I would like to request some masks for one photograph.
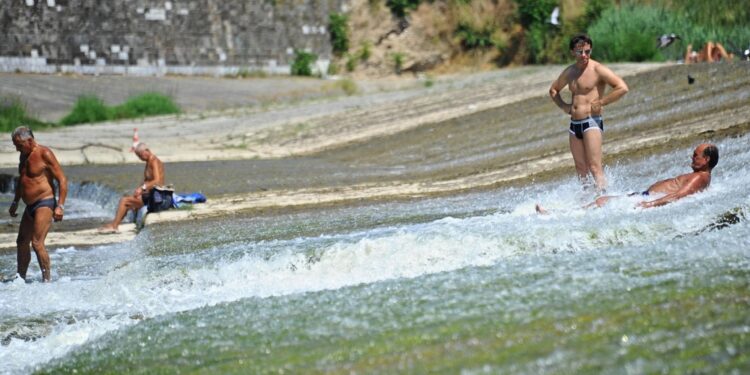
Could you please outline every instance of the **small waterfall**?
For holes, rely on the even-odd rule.
[[[79,218],[108,216],[112,214],[117,206],[120,196],[116,191],[104,185],[90,181],[76,182],[69,181],[68,186],[68,193],[66,207],[66,217],[73,219]],[[10,200],[15,189],[17,182],[18,176],[4,173],[0,175],[0,194],[6,195],[8,200]]]

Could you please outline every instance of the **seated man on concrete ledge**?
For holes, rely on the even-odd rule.
[[[153,154],[145,143],[139,142],[134,147],[134,152],[138,158],[146,163],[143,183],[136,188],[133,195],[128,195],[121,198],[113,221],[99,229],[99,233],[116,233],[119,225],[130,210],[136,212],[145,205],[149,205],[149,208],[156,204],[155,210],[165,209],[171,207],[172,203],[171,195],[166,199],[162,199],[158,202],[154,202],[155,194],[159,194],[155,189],[164,184],[164,167],[162,162],[157,156]]]
[[[649,201],[645,200],[638,203],[639,207],[647,208],[665,205],[690,195],[704,190],[710,185],[711,179],[711,171],[717,165],[719,158],[718,148],[712,144],[701,144],[694,151],[691,164],[692,172],[656,182],[643,192],[629,194],[629,196],[638,195],[645,197],[649,197],[655,195],[661,195],[660,197]],[[603,196],[598,198],[593,202],[583,208],[601,207],[617,196]],[[547,214],[547,210],[537,204],[536,211],[541,214]]]

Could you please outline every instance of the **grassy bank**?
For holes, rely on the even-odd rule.
[[[55,124],[46,123],[34,118],[28,114],[27,108],[21,99],[14,97],[9,97],[5,98],[0,98],[0,131],[5,132],[10,132],[18,126],[22,124],[30,127],[33,129],[46,128],[54,125]]]
[[[370,1],[366,3],[367,9],[353,9],[347,17],[335,16],[331,24],[337,30],[332,36],[332,44],[338,46],[332,66],[346,66],[346,71],[381,72],[400,73],[402,67],[415,72],[436,69],[444,72],[470,64],[492,66],[539,64],[560,64],[572,61],[568,45],[570,38],[577,33],[586,33],[592,36],[595,46],[593,58],[608,62],[631,62],[681,60],[689,44],[697,51],[709,41],[721,43],[731,54],[740,55],[750,44],[750,9],[748,1],[718,0],[714,2],[695,0],[502,0],[389,0],[382,4]],[[667,48],[659,49],[656,42],[661,35],[673,33],[682,37]],[[357,59],[364,46],[369,46],[369,59]],[[409,37],[401,37],[405,26],[410,30]],[[400,64],[395,63],[394,54],[400,54]]]
[[[170,97],[157,93],[146,93],[128,99],[124,104],[112,107],[108,106],[100,99],[94,96],[83,96],[78,99],[71,112],[59,122],[63,125],[70,125],[136,118],[159,115],[180,113],[180,109],[173,101]]]
[[[563,2],[560,8],[560,21],[558,25],[550,24],[550,15],[557,3],[546,0],[524,1],[517,0],[517,16],[523,28],[523,38],[517,38],[523,44],[515,49],[526,53],[522,60],[528,63],[563,63],[569,60],[568,41],[572,35],[583,32],[590,35],[595,44],[594,57],[599,60],[610,62],[632,62],[678,60],[682,58],[688,45],[692,45],[694,50],[699,49],[708,41],[722,43],[729,51],[737,55],[750,44],[750,13],[747,2],[720,0],[713,2],[693,0],[635,0],[625,1],[603,0],[585,0]],[[656,39],[661,35],[674,33],[681,37],[675,44],[663,49],[657,47]]]
[[[736,55],[741,54],[740,48],[750,43],[750,29],[744,24],[737,25],[730,22],[719,24],[712,23],[713,18],[696,16],[691,17],[688,13],[665,7],[630,4],[622,7],[613,7],[606,10],[601,17],[588,31],[597,46],[595,50],[598,58],[604,61],[662,61],[668,59],[681,59],[688,45],[692,45],[694,50],[699,50],[707,41],[719,42]],[[658,49],[654,39],[660,35],[676,33],[681,39],[669,47],[662,49]]]
[[[0,98],[0,131],[9,132],[21,125],[29,126],[33,130],[42,129],[61,125],[65,126],[78,124],[137,118],[168,114],[176,114],[181,112],[180,108],[176,105],[170,97],[157,93],[146,93],[131,98],[121,105],[115,106],[107,106],[102,100],[95,96],[83,96],[78,99],[70,113],[61,119],[59,123],[44,122],[35,118],[28,113],[26,105],[20,98],[12,97]]]

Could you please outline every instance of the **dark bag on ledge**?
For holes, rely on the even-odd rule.
[[[154,186],[150,191],[147,203],[148,212],[158,212],[166,210],[173,207],[173,199],[174,189],[170,186]]]

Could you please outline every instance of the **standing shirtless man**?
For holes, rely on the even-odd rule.
[[[133,150],[137,157],[146,163],[143,183],[135,189],[133,195],[124,196],[120,199],[115,217],[111,223],[104,226],[99,229],[99,233],[116,233],[121,222],[130,210],[137,211],[147,203],[149,195],[153,193],[153,188],[157,186],[164,185],[164,166],[160,159],[155,155],[151,151],[145,143],[140,142],[135,144]]]
[[[602,143],[603,121],[601,116],[603,107],[616,101],[628,92],[628,88],[625,82],[604,65],[591,58],[593,43],[587,35],[579,34],[572,38],[569,45],[571,55],[575,58],[576,62],[565,69],[556,81],[552,83],[549,93],[555,104],[566,113],[570,115],[569,142],[577,173],[580,179],[585,182],[590,173],[593,177],[598,193],[602,193],[607,187],[607,183],[602,166]],[[567,85],[572,93],[572,103],[568,104],[560,97],[560,91]],[[604,93],[608,84],[612,89],[608,94]]]
[[[67,180],[53,152],[47,147],[37,144],[31,130],[23,125],[13,130],[12,137],[13,144],[20,153],[19,172],[20,176],[15,191],[15,195],[9,209],[9,214],[15,218],[19,199],[23,199],[26,206],[22,217],[17,240],[17,272],[21,278],[26,279],[26,274],[31,259],[30,246],[35,251],[44,282],[49,282],[51,277],[50,259],[45,247],[45,240],[52,221],[61,221],[64,213],[64,204],[67,194]],[[55,200],[55,192],[53,180],[57,181],[59,188],[59,200]]]

